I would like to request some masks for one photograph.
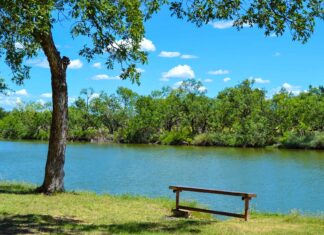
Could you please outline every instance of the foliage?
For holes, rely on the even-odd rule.
[[[288,132],[281,138],[280,139],[280,143],[281,143],[280,147],[291,148],[296,148],[315,149],[324,149],[324,132],[320,132],[308,133],[305,135],[301,135],[297,133],[292,132]]]
[[[2,119],[0,119],[0,134],[3,138],[14,139],[34,139],[47,140],[49,137],[49,129],[50,125],[51,113],[48,109],[47,105],[45,105],[38,103],[31,103],[26,105],[21,105],[19,106],[9,113]]]
[[[4,109],[0,107],[0,119],[4,118],[7,114],[7,113]]]
[[[214,98],[207,97],[201,90],[201,85],[190,79],[177,89],[163,88],[159,91],[155,91],[150,95],[140,95],[127,88],[120,87],[115,94],[109,95],[102,91],[99,96],[93,96],[94,92],[92,89],[83,89],[79,97],[69,108],[69,128],[68,139],[72,141],[84,141],[134,143],[157,143],[175,145],[181,144],[252,147],[260,147],[268,145],[277,144],[283,147],[318,148],[323,149],[324,117],[324,91],[322,87],[310,87],[308,91],[295,95],[283,90],[276,94],[270,99],[266,97],[265,91],[253,87],[253,82],[246,80],[234,87],[228,88],[222,91]],[[21,105],[9,112],[1,111],[0,126],[0,137],[10,139],[48,139],[48,134],[51,116],[49,105],[35,104],[29,104]]]
[[[85,36],[91,38],[91,44],[85,44],[78,53],[89,61],[98,55],[105,55],[106,59],[106,65],[108,69],[113,69],[116,63],[120,64],[122,68],[120,76],[123,79],[129,78],[134,82],[139,82],[140,73],[136,69],[136,63],[146,63],[147,59],[146,53],[141,50],[141,42],[144,36],[144,28],[143,23],[145,18],[149,18],[159,7],[154,5],[149,1],[142,2],[137,0],[131,1],[125,0],[116,2],[112,1],[93,1],[91,2],[71,0],[54,0],[42,2],[31,0],[25,1],[0,1],[0,55],[5,54],[4,60],[13,72],[12,80],[18,84],[22,84],[24,80],[30,78],[29,73],[30,67],[24,65],[24,60],[37,56],[40,48],[44,50],[52,68],[56,66],[52,60],[53,54],[45,49],[51,39],[52,29],[57,23],[61,23],[63,17],[66,22],[71,22],[71,36],[74,38]],[[0,84],[4,84],[1,79]]]
[[[180,18],[185,18],[189,21],[199,26],[212,22],[215,20],[233,20],[235,25],[239,30],[245,26],[256,26],[264,29],[267,36],[273,33],[277,35],[282,35],[287,29],[291,32],[293,40],[298,40],[302,42],[306,42],[313,32],[316,20],[317,19],[324,19],[323,0],[307,1],[294,0],[289,2],[281,0],[276,1],[262,0],[243,1],[239,0],[231,1],[217,1],[199,0],[187,1],[177,0],[170,3],[173,14]]]
[[[165,133],[161,135],[160,140],[162,144],[169,145],[187,145],[191,142],[190,133],[188,130],[189,129],[183,129],[179,131],[175,131],[165,132]]]
[[[193,140],[192,143],[193,145],[202,146],[211,146],[219,144],[216,142],[217,136],[215,134],[211,133],[201,133],[203,134],[196,135]]]
[[[271,143],[270,124],[267,117],[270,113],[269,108],[269,103],[265,98],[265,92],[262,90],[252,88],[253,82],[246,80],[234,88],[228,88],[219,93],[215,103],[214,128],[214,132],[220,132],[231,138],[230,145],[237,146],[263,146]]]
[[[264,29],[266,35],[274,34],[281,35],[288,29],[291,33],[294,40],[306,42],[314,31],[316,19],[324,19],[323,0],[301,1],[294,0],[289,2],[283,1],[256,0],[245,2],[240,0],[232,1],[218,1],[198,0],[190,1],[170,0],[147,0],[143,1],[135,0],[110,1],[106,0],[102,1],[97,0],[89,2],[81,0],[54,0],[38,2],[34,0],[16,1],[0,0],[0,55],[4,54],[6,63],[13,72],[12,80],[21,85],[24,80],[29,78],[30,67],[24,65],[24,60],[38,55],[40,49],[44,49],[53,69],[56,65],[52,59],[53,55],[45,49],[51,37],[53,27],[58,23],[62,23],[62,18],[71,23],[71,34],[73,38],[88,36],[91,40],[91,44],[85,44],[78,53],[89,61],[100,55],[105,54],[107,69],[113,69],[116,62],[122,66],[121,79],[129,78],[134,82],[139,83],[140,74],[136,69],[136,63],[147,63],[146,53],[141,50],[140,45],[145,33],[144,26],[144,21],[148,19],[164,5],[169,6],[170,13],[179,18],[184,18],[198,26],[210,23],[216,20],[233,20],[235,26],[239,29],[246,25],[259,27]],[[7,87],[0,78],[0,91]]]

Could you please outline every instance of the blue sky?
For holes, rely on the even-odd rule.
[[[104,68],[104,58],[97,58],[90,63],[78,55],[78,50],[89,40],[85,38],[72,39],[69,33],[70,26],[68,22],[56,26],[54,30],[54,39],[62,55],[67,55],[73,62],[68,71],[69,96],[71,101],[77,97],[81,89],[91,87],[98,93],[103,90],[109,94],[114,93],[119,86],[125,86],[141,94],[148,94],[153,90],[159,89],[164,86],[174,87],[186,78],[194,78],[201,81],[207,90],[207,95],[212,97],[216,96],[218,92],[226,87],[234,86],[248,78],[255,78],[255,87],[264,88],[270,96],[283,87],[296,94],[306,89],[311,85],[315,86],[324,85],[324,22],[317,22],[315,32],[306,44],[292,41],[290,32],[286,32],[284,36],[280,37],[271,36],[266,38],[262,29],[254,28],[244,28],[239,31],[230,27],[231,22],[217,22],[198,28],[194,25],[170,16],[169,11],[163,10],[146,23],[146,32],[145,39],[142,44],[142,48],[149,53],[149,63],[138,68],[142,70],[141,85],[137,86],[129,81],[122,81],[118,79],[119,71],[114,69],[110,71]],[[51,94],[50,79],[50,73],[45,56],[41,53],[39,57],[26,62],[32,66],[31,79],[26,81],[23,86],[16,86],[10,82],[10,71],[2,61],[0,61],[0,74],[16,92],[12,92],[9,96],[0,95],[0,107],[11,110],[18,102],[38,101],[43,102],[50,101]]]

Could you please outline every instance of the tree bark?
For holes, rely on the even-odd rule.
[[[38,189],[39,192],[49,194],[64,191],[64,172],[65,154],[67,137],[68,123],[68,97],[66,77],[66,71],[70,61],[67,57],[60,57],[60,54],[55,46],[51,32],[49,34],[41,35],[41,44],[50,65],[52,93],[52,106],[53,104],[52,118],[49,143],[48,148],[48,152],[45,170],[45,175],[43,184]]]

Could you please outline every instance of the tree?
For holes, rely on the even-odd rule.
[[[52,97],[52,119],[44,182],[38,190],[45,193],[50,193],[64,190],[64,167],[68,122],[68,99],[66,77],[66,71],[70,62],[69,57],[61,56],[55,44],[52,32],[53,27],[63,18],[71,22],[71,35],[75,38],[82,36],[91,38],[91,45],[85,45],[78,53],[89,61],[94,59],[96,55],[105,55],[107,68],[112,69],[117,63],[122,66],[120,78],[124,79],[129,78],[134,82],[139,82],[140,73],[136,69],[136,63],[143,63],[147,61],[146,53],[141,50],[141,42],[144,36],[144,29],[143,22],[147,19],[164,4],[168,3],[172,14],[180,18],[184,18],[200,26],[216,19],[227,20],[234,20],[234,25],[240,28],[247,24],[264,28],[267,35],[274,33],[280,36],[287,27],[292,31],[293,39],[305,42],[313,32],[316,18],[324,19],[323,0],[310,0],[306,1],[294,0],[287,2],[283,0],[253,0],[248,3],[239,0],[229,1],[225,0],[221,1],[199,0],[188,1],[178,0],[169,1],[165,0],[74,0],[0,0],[0,55],[5,55],[4,60],[13,72],[12,80],[18,84],[22,84],[24,80],[29,78],[29,67],[23,64],[25,60],[36,56],[41,49],[45,54],[49,63],[51,73]],[[0,90],[7,88],[0,78]]]
[[[218,94],[216,102],[216,114],[214,118],[219,125],[217,130],[215,131],[223,133],[223,135],[229,137],[228,144],[236,146],[264,146],[269,143],[269,139],[271,138],[270,131],[270,127],[268,119],[269,113],[270,115],[269,105],[265,98],[265,92],[262,90],[252,88],[253,82],[254,81],[246,80],[237,86],[232,88],[227,88]]]
[[[106,64],[108,69],[112,69],[117,62],[122,66],[120,78],[124,79],[129,78],[134,82],[138,82],[140,74],[136,69],[136,63],[146,63],[146,53],[142,51],[140,45],[144,35],[143,23],[145,16],[143,11],[149,13],[154,11],[154,6],[146,4],[147,8],[142,9],[143,5],[140,0],[129,1],[125,0],[119,1],[102,1],[64,0],[38,1],[34,0],[18,1],[13,0],[9,1],[0,0],[0,53],[5,55],[5,62],[11,69],[13,73],[12,80],[21,85],[24,80],[29,78],[29,67],[23,64],[24,59],[37,56],[40,49],[44,52],[49,63],[51,74],[53,109],[49,144],[44,181],[39,191],[46,193],[51,193],[64,190],[64,167],[68,122],[68,99],[66,77],[66,71],[70,62],[69,57],[61,56],[55,44],[51,29],[64,17],[72,21],[71,33],[73,37],[84,36],[92,38],[91,45],[86,45],[80,51],[80,55],[85,57],[89,62],[97,55],[105,54],[107,58]]]

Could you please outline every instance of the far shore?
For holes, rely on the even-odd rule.
[[[195,144],[184,142],[186,143],[172,144],[163,144],[159,142],[151,143],[129,143],[115,142],[111,140],[100,140],[92,139],[90,140],[68,140],[67,143],[70,144],[104,144],[102,145],[109,144],[131,145],[135,145],[142,146],[140,145],[161,146],[183,146],[204,147],[218,147],[227,148],[225,147],[232,148],[240,148],[261,149],[281,149],[302,150],[324,150],[324,146],[316,147],[296,145],[292,146],[288,145],[289,146],[278,144],[271,145],[265,146],[241,146],[219,145],[215,145],[205,144],[207,145],[199,144]],[[28,139],[6,139],[0,138],[0,141],[26,142],[33,142],[48,143],[48,140]]]

